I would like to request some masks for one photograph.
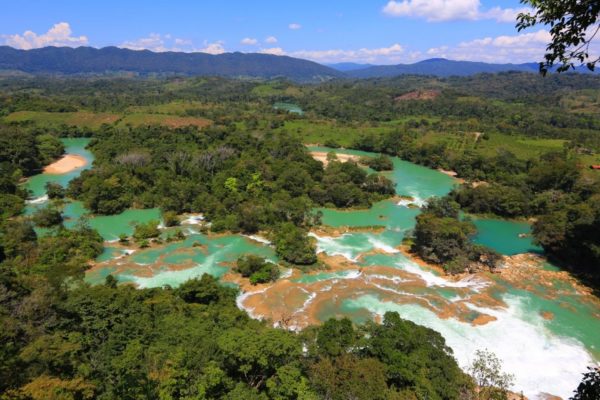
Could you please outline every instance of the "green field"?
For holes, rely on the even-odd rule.
[[[390,127],[378,127],[366,126],[358,124],[355,126],[342,126],[333,122],[325,121],[311,121],[302,119],[298,120],[286,121],[283,129],[290,133],[298,135],[304,143],[311,144],[324,144],[329,141],[333,141],[344,147],[350,147],[360,135],[364,133],[373,133],[378,134],[393,129]]]
[[[193,125],[201,128],[213,124],[210,120],[202,118],[163,114],[141,113],[141,112],[122,115],[106,113],[94,113],[83,111],[73,112],[57,113],[33,111],[21,111],[10,114],[2,119],[8,123],[22,123],[29,122],[36,125],[53,127],[62,125],[96,129],[100,128],[102,124],[112,124],[140,126],[141,125],[161,125],[173,128]],[[175,110],[175,106],[172,102],[163,106],[165,110],[170,109]]]
[[[4,122],[12,123],[23,122],[30,122],[37,125],[50,126],[63,125],[72,126],[76,126],[95,129],[99,128],[103,124],[112,124],[119,120],[120,116],[115,114],[107,113],[95,113],[83,111],[58,113],[35,111],[17,111],[3,118]]]
[[[202,128],[213,124],[210,120],[202,118],[188,117],[182,117],[174,115],[160,114],[135,113],[125,115],[118,124],[123,125],[141,126],[142,125],[161,125],[173,128],[188,126],[195,126]]]

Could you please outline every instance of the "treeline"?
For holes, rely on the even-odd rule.
[[[555,75],[544,78],[528,73],[502,73],[498,74],[483,74],[467,77],[440,78],[417,76],[403,76],[394,78],[359,80],[337,80],[314,85],[302,85],[282,80],[263,82],[227,79],[214,77],[198,78],[130,79],[120,78],[10,78],[0,80],[0,115],[22,110],[60,112],[80,110],[123,113],[136,112],[136,107],[156,106],[156,113],[170,113],[207,118],[222,124],[243,122],[251,125],[261,123],[281,124],[284,120],[297,118],[326,119],[342,125],[363,124],[384,124],[409,118],[428,122],[427,130],[438,132],[480,132],[522,135],[537,138],[566,139],[573,147],[596,151],[600,150],[600,140],[598,136],[600,110],[589,98],[588,91],[600,88],[600,77],[592,74]],[[299,104],[306,113],[301,117],[276,112],[271,106],[279,100]],[[422,90],[431,90],[438,94],[431,99],[402,101],[401,95]],[[159,107],[175,101],[182,102],[181,106],[164,110]],[[25,90],[34,86],[38,91]]]

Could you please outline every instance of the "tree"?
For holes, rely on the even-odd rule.
[[[276,265],[266,261],[264,258],[251,254],[238,258],[237,263],[236,271],[240,273],[244,277],[249,278],[251,283],[254,285],[260,283],[264,283],[277,280],[279,276],[279,270]]]
[[[469,371],[477,386],[476,390],[477,400],[508,400],[508,391],[514,380],[513,375],[502,372],[502,362],[495,354],[487,350],[477,350],[475,354],[475,358],[469,369]]]
[[[588,367],[588,372],[585,373],[581,382],[575,392],[575,394],[572,398],[572,400],[595,400],[600,398],[600,369],[598,368]]]
[[[585,64],[589,70],[594,70],[596,64],[600,61],[600,57],[590,59],[590,45],[597,35],[600,28],[597,23],[600,12],[600,1],[596,0],[521,0],[521,2],[534,8],[533,13],[523,13],[519,14],[516,25],[519,31],[538,25],[550,25],[551,42],[547,46],[544,62],[540,62],[540,71],[545,75],[549,69],[558,64],[557,72],[563,72],[576,67],[576,63],[581,65]]]
[[[315,246],[307,236],[305,231],[291,223],[284,223],[279,227],[275,233],[275,245],[277,254],[285,260],[291,263],[301,265],[308,265],[313,264],[317,261],[316,254],[316,250]]]
[[[142,240],[159,237],[160,233],[160,229],[158,228],[159,222],[156,220],[152,220],[145,223],[140,223],[135,226],[133,236],[137,240]]]
[[[32,219],[37,226],[46,228],[58,225],[62,223],[63,219],[62,215],[60,211],[53,207],[49,206],[49,207],[40,208],[33,214]]]
[[[367,400],[386,399],[387,389],[385,370],[385,365],[378,360],[373,358],[360,359],[352,355],[345,354],[333,359],[325,358],[311,366],[310,373],[312,382],[324,399],[339,400],[353,399],[358,400]]]
[[[64,198],[65,194],[65,190],[59,183],[53,182],[46,182],[45,187],[46,193],[50,199],[53,199]]]
[[[340,320],[330,319],[323,324],[323,326],[319,329],[317,337],[317,344],[321,354],[333,357],[339,356],[345,353],[353,346],[356,339],[356,334],[353,328],[352,323],[347,317]]]

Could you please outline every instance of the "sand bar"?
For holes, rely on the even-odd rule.
[[[327,156],[328,152],[310,152],[311,156],[316,160],[322,162],[326,167],[328,163]],[[360,158],[359,156],[346,154],[336,154],[337,158],[337,161],[339,161],[343,163],[352,160],[356,162],[358,162]]]
[[[87,164],[87,160],[83,156],[72,154],[67,154],[57,161],[49,165],[44,168],[44,173],[51,174],[63,174],[67,173],[84,166]]]

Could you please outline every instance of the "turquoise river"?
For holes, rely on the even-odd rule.
[[[187,280],[207,273],[220,278],[224,284],[240,286],[237,304],[255,318],[268,319],[276,326],[297,329],[335,317],[347,316],[357,322],[381,318],[386,311],[398,311],[402,317],[436,330],[444,336],[461,366],[468,366],[476,350],[487,348],[504,361],[504,368],[515,376],[514,390],[533,398],[544,392],[568,398],[588,366],[600,361],[600,303],[565,273],[550,265],[539,256],[542,252],[531,240],[528,223],[478,218],[473,219],[479,231],[474,240],[495,249],[506,256],[507,272],[496,274],[482,273],[457,279],[447,278],[435,269],[413,260],[403,252],[400,246],[404,237],[413,227],[420,207],[432,196],[444,196],[457,182],[445,174],[394,158],[394,171],[385,174],[395,182],[397,194],[403,198],[378,203],[368,210],[340,211],[323,208],[323,227],[310,232],[317,244],[320,260],[327,265],[327,269],[304,274],[296,270],[283,269],[281,278],[272,284],[252,287],[231,272],[231,266],[240,255],[247,253],[259,254],[277,264],[277,258],[269,242],[260,236],[201,234],[202,228],[206,223],[201,215],[186,215],[180,227],[163,230],[165,239],[179,228],[185,235],[185,240],[140,249],[135,244],[123,245],[116,242],[120,234],[131,234],[135,223],[161,218],[159,209],[129,210],[114,216],[92,216],[78,201],[70,201],[63,208],[66,226],[76,225],[82,217],[106,239],[105,250],[87,273],[86,280],[92,284],[102,283],[109,273],[123,282],[142,288],[178,285]],[[63,175],[40,174],[31,178],[26,184],[33,194],[25,212],[30,213],[48,203],[44,188],[46,182],[53,181],[65,185],[84,169],[92,167],[93,155],[85,149],[89,139],[64,139],[67,153],[82,155],[89,163],[84,167]],[[348,150],[337,152],[357,156],[374,154]],[[310,151],[329,152],[329,148],[311,146]]]

